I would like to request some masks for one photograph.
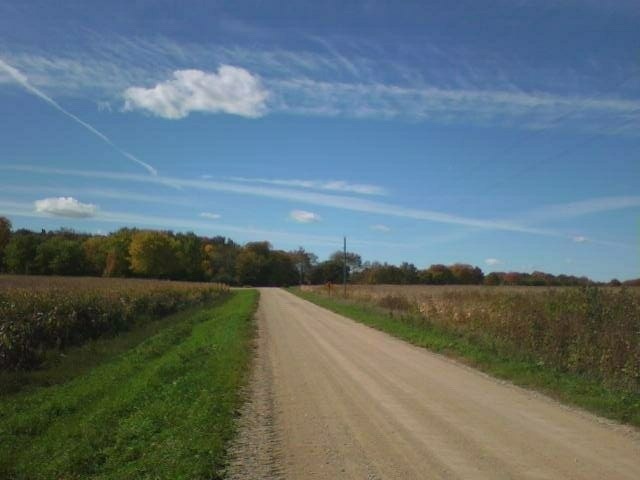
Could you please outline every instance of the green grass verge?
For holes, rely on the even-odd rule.
[[[240,388],[245,381],[251,357],[252,318],[257,302],[258,292],[254,290],[234,292],[223,305],[205,307],[174,315],[170,324],[145,341],[65,383],[47,387],[33,388],[0,398],[0,478],[17,479],[124,479],[182,479],[219,478],[225,463],[225,448],[234,431],[234,418],[241,401]]]
[[[385,332],[418,346],[451,356],[467,364],[478,368],[496,377],[508,380],[517,385],[540,391],[563,402],[578,406],[617,421],[640,427],[640,395],[609,388],[596,380],[554,369],[524,356],[518,355],[494,343],[455,334],[432,325],[424,325],[424,322],[412,322],[411,316],[400,317],[377,307],[338,298],[331,298],[309,292],[304,292],[292,287],[289,291],[320,306],[369,326]]]

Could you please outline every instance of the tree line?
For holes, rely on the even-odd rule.
[[[344,254],[338,250],[325,261],[319,261],[316,255],[301,248],[292,251],[276,250],[267,242],[251,242],[241,245],[224,236],[205,237],[191,233],[123,228],[107,235],[93,235],[65,229],[35,232],[24,229],[12,230],[11,221],[0,216],[0,272],[18,274],[59,275],[156,278],[176,280],[221,282],[231,285],[275,286],[303,284],[341,283],[343,278]],[[543,273],[493,272],[485,275],[479,267],[463,264],[446,265],[436,264],[422,270],[410,263],[403,263],[399,266],[376,262],[363,262],[359,254],[348,252],[346,258],[348,282],[368,284],[395,284],[540,285],[553,286],[594,284],[589,278]],[[621,283],[616,280],[611,280],[613,285]]]

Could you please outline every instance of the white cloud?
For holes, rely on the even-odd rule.
[[[495,266],[499,265],[503,263],[500,259],[494,258],[489,258],[485,259],[485,264],[487,264],[489,266]]]
[[[40,213],[44,213],[57,216],[75,218],[84,218],[96,216],[97,208],[95,205],[82,203],[72,197],[53,197],[40,200],[34,202],[36,212]]]
[[[208,212],[203,212],[199,214],[200,217],[209,219],[216,220],[221,218],[221,215],[219,214]]]
[[[229,180],[246,183],[256,183],[309,189],[333,191],[355,193],[367,195],[385,195],[386,191],[384,188],[376,185],[355,183],[339,180],[330,180],[326,181],[322,180],[283,179],[245,178],[247,177],[231,177]],[[208,179],[213,177],[203,174],[202,179]]]
[[[151,88],[131,87],[124,91],[125,110],[139,109],[148,111],[155,115],[169,119],[178,119],[186,117],[192,112],[226,113],[254,118],[263,115],[266,111],[266,103],[269,93],[263,86],[259,78],[242,68],[222,64],[216,74],[194,69],[174,71],[172,78]]]
[[[588,239],[584,236],[574,236],[573,239],[574,242],[579,243],[583,243],[588,241]]]
[[[301,210],[291,210],[289,217],[293,220],[299,223],[312,223],[320,221],[321,217],[315,213],[307,211]]]
[[[387,226],[382,224],[374,224],[376,225],[371,225],[370,228],[371,230],[381,232],[386,232],[384,233],[390,232],[391,228]]]

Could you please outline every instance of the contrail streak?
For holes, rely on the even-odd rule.
[[[55,101],[30,83],[25,75],[15,68],[0,59],[0,68],[8,73],[12,78],[17,83],[30,93],[38,97],[91,132],[119,153],[125,157],[141,166],[154,176],[158,173],[156,169],[147,163],[139,159],[132,154],[122,149],[118,146],[109,138],[91,125],[65,109]]]

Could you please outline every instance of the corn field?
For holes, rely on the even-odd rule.
[[[27,369],[37,367],[42,360],[45,352],[52,349],[63,350],[67,347],[104,336],[109,336],[130,328],[137,323],[149,321],[194,305],[218,298],[228,292],[228,287],[220,284],[156,281],[151,280],[20,276],[0,276],[0,369]]]
[[[569,287],[563,288],[455,286],[375,286],[353,285],[348,288],[348,299],[376,306],[398,314],[398,321],[410,322],[425,328],[435,326],[484,344],[488,344],[507,354],[524,354],[535,359],[539,364],[596,378],[609,385],[640,393],[640,289],[626,288]],[[303,288],[321,294],[339,296],[341,292],[329,292],[323,285]]]

